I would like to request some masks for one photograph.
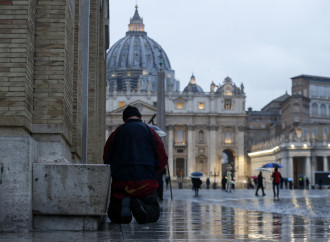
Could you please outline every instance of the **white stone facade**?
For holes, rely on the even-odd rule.
[[[245,99],[244,88],[237,88],[230,78],[226,78],[216,91],[212,91],[208,93],[178,92],[165,92],[166,131],[167,135],[166,140],[166,146],[169,159],[169,169],[172,179],[188,179],[191,172],[198,170],[204,172],[206,176],[217,174],[216,181],[220,182],[222,173],[226,172],[226,164],[222,165],[224,161],[222,156],[224,151],[232,153],[232,167],[235,171],[235,175],[238,180],[238,184],[245,182],[246,170],[246,163],[244,153],[244,124],[246,116],[245,109]],[[123,123],[122,118],[122,112],[127,105],[132,105],[137,107],[142,114],[142,120],[147,123],[155,112],[156,114],[157,94],[153,92],[109,92],[108,88],[107,99],[107,136],[119,125]],[[224,92],[226,86],[228,90]]]

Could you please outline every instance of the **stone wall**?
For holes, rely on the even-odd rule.
[[[24,129],[31,130],[33,93],[34,53],[35,47],[34,43],[35,29],[35,1],[21,1],[9,0],[0,2],[1,9],[0,13],[0,102],[0,127],[23,127]]]
[[[88,156],[87,163],[102,163],[103,146],[105,142],[105,53],[107,46],[105,40],[106,27],[105,8],[108,12],[108,0],[99,1],[77,0],[25,0],[2,0],[0,4],[0,172],[0,231],[31,230],[33,222],[32,213],[33,200],[32,195],[32,169],[34,162],[42,165],[58,163],[65,164],[81,162],[83,152],[88,150]],[[92,113],[86,112],[89,127],[83,127],[83,113],[84,101],[89,100],[88,108]],[[88,93],[84,96],[82,91],[83,81],[90,79]],[[83,147],[84,140],[90,147]],[[88,132],[89,136],[83,136],[84,132]]]

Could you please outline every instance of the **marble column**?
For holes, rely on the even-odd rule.
[[[293,178],[293,157],[289,157],[288,161],[287,170],[287,174],[288,178]]]
[[[329,157],[325,156],[323,158],[323,171],[328,171],[328,158]]]
[[[168,126],[168,157],[168,167],[171,178],[172,177],[176,174],[172,173],[174,172],[173,161],[173,130],[173,126]]]
[[[208,171],[210,172],[216,170],[216,163],[217,159],[216,154],[216,126],[213,125],[209,127],[210,136],[209,151],[209,152]],[[219,174],[221,174],[221,165],[220,165],[219,169]]]
[[[315,155],[316,154],[312,155],[311,160],[311,177],[310,182],[311,184],[315,184],[314,177],[314,173],[316,170],[316,160],[317,160]]]
[[[193,126],[191,125],[189,125],[188,128],[188,135],[187,139],[188,147],[188,153],[187,162],[188,172],[187,176],[188,175],[194,171],[195,171],[195,165],[194,148]]]
[[[312,175],[311,170],[311,160],[310,156],[307,156],[305,160],[305,175],[308,176],[308,177],[311,182],[311,173]]]

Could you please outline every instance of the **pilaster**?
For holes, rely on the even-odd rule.
[[[187,176],[188,175],[194,171],[195,171],[196,164],[195,163],[194,146],[194,136],[193,132],[194,128],[192,125],[189,125],[188,128],[188,135],[187,139],[188,147],[188,158],[187,162],[188,172]]]

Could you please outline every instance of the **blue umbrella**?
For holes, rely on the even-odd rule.
[[[192,178],[200,178],[204,176],[204,174],[202,172],[196,171],[190,174],[191,179]]]
[[[264,168],[283,168],[280,164],[276,163],[268,163],[262,166]]]

